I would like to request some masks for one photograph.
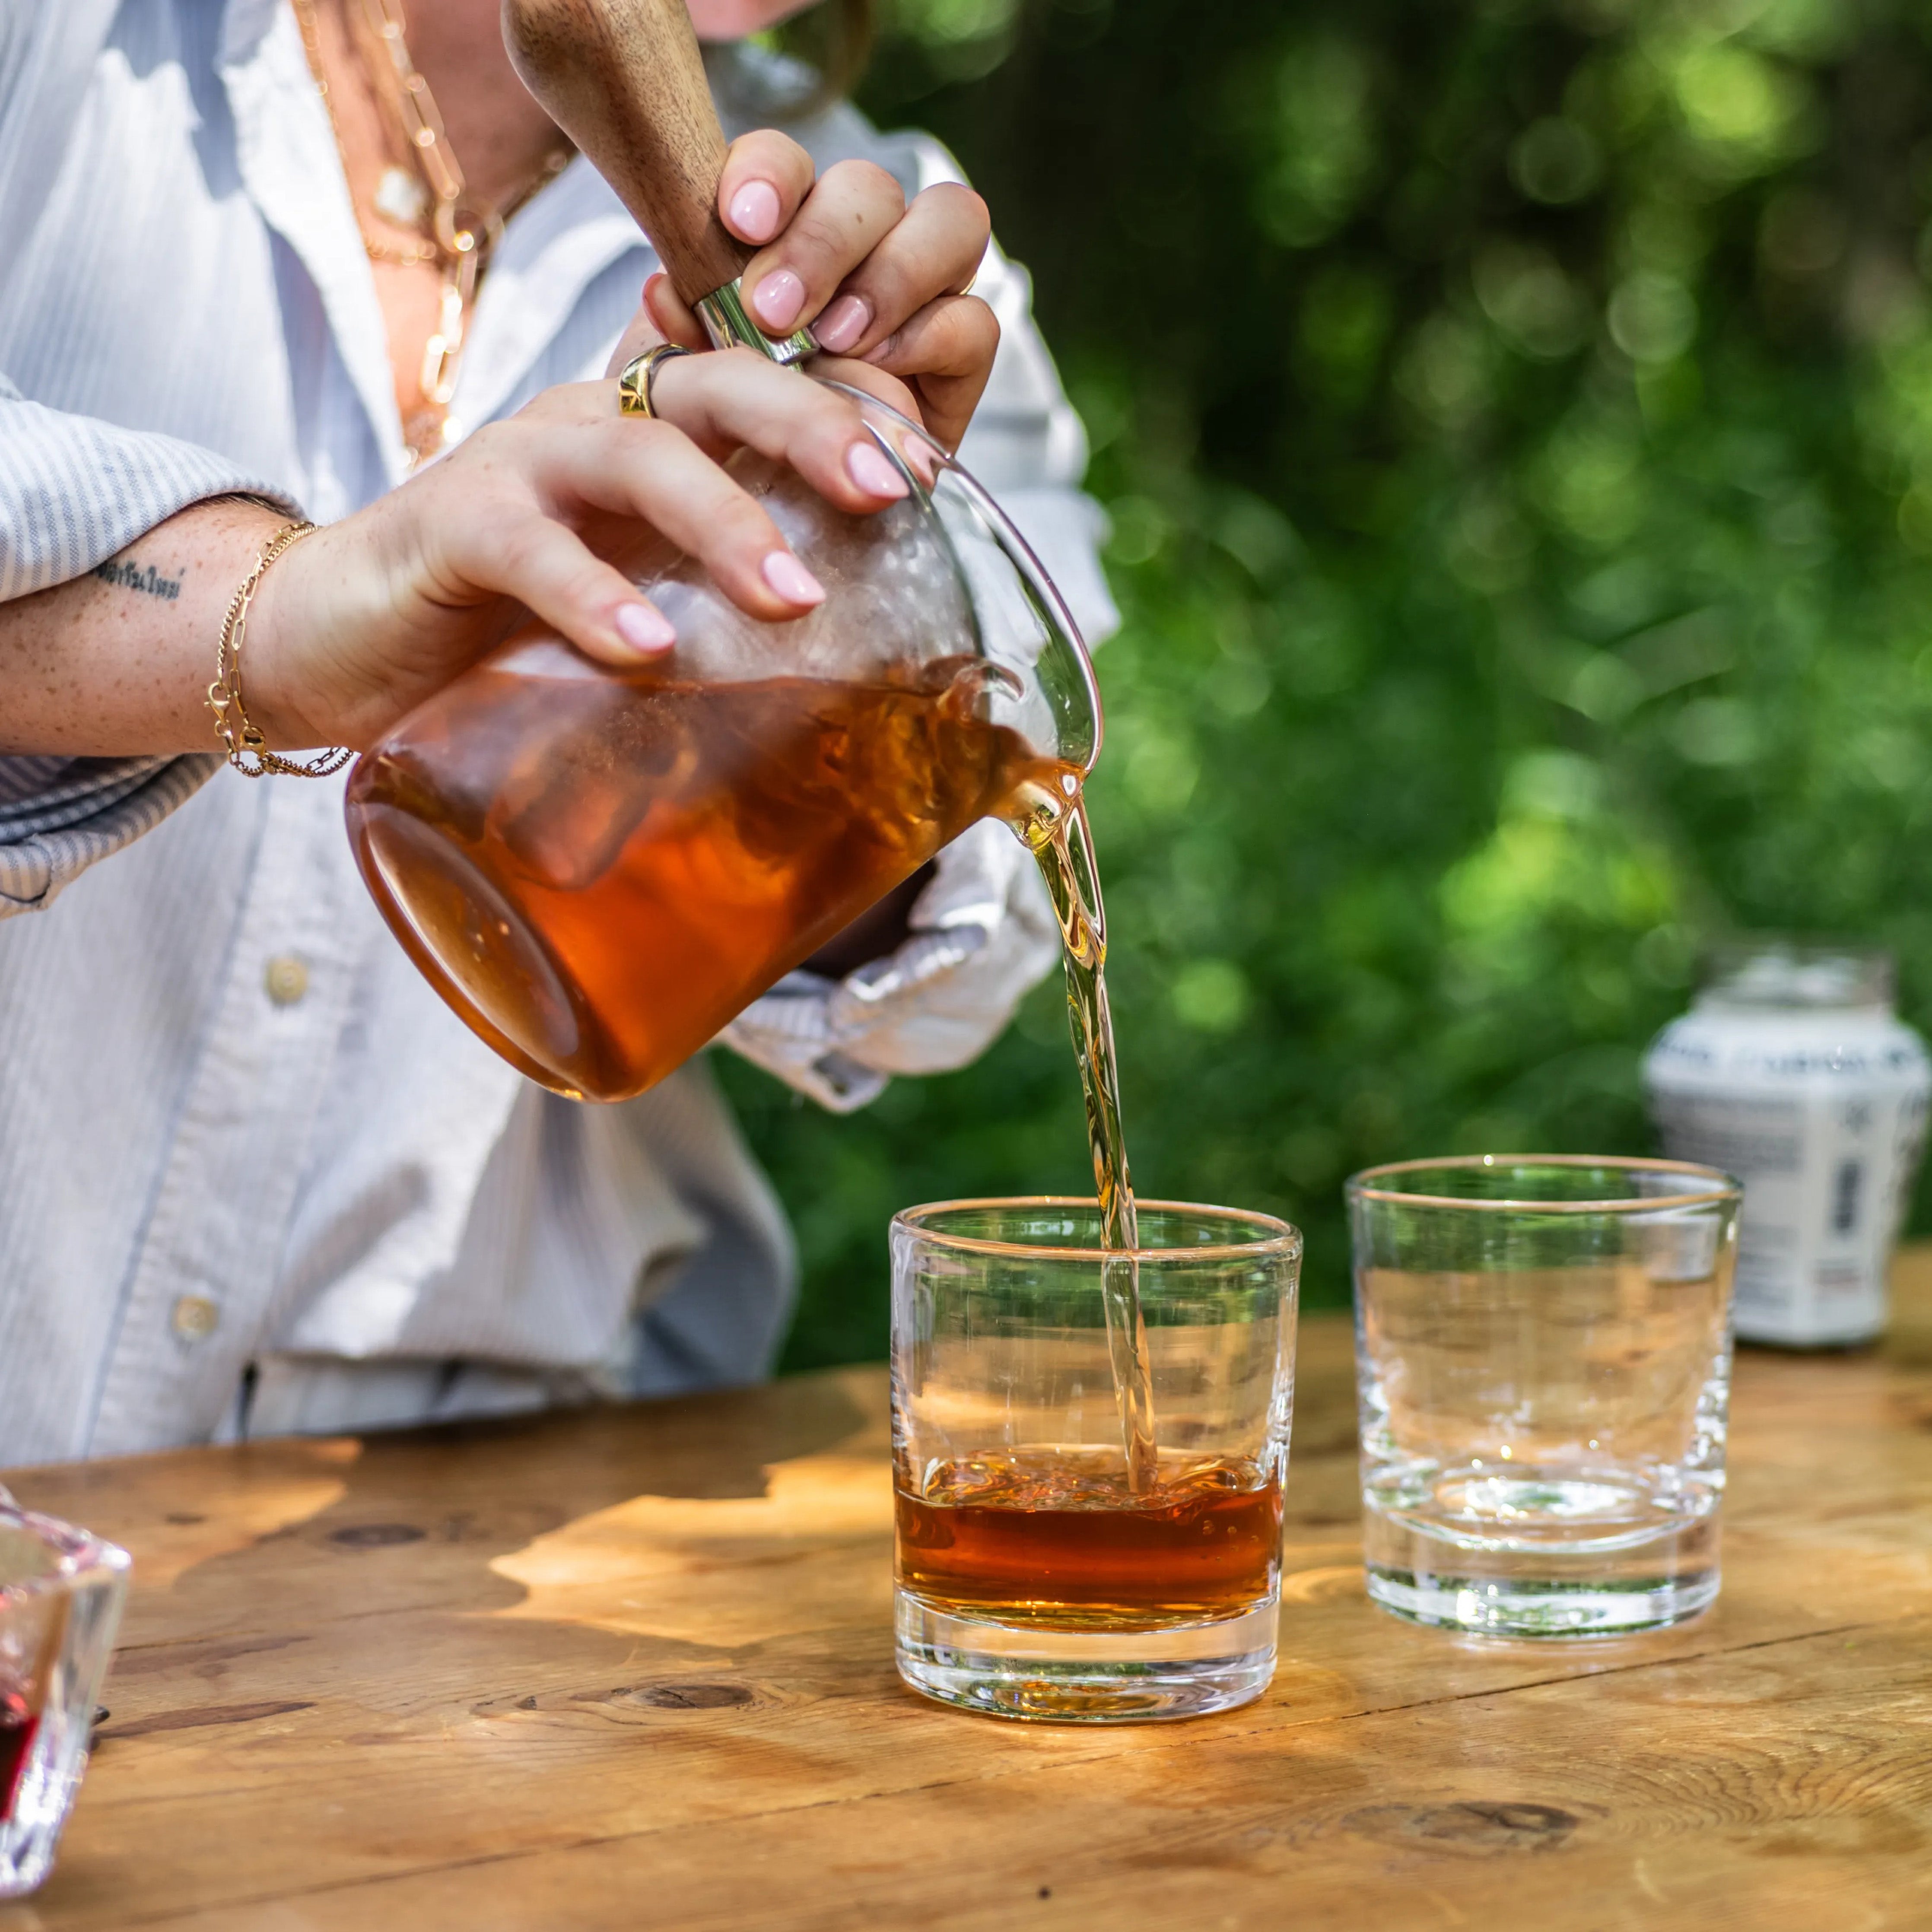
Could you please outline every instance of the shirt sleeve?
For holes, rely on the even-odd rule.
[[[280,490],[215,454],[164,435],[132,431],[34,404],[0,375],[0,602],[72,580],[97,567],[178,510],[214,496],[250,494],[297,512]],[[79,873],[154,828],[220,767],[218,754],[130,758],[0,756],[0,916],[44,907]]]

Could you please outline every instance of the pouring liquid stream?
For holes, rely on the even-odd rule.
[[[1109,1352],[1130,1493],[1146,1495],[1159,1481],[1150,1358],[1138,1292],[1137,1219],[1122,1129],[1118,1063],[1105,975],[1106,944],[1105,914],[1084,802],[1076,792],[1070,801],[1039,807],[1017,825],[1034,853],[1054,906],[1061,935],[1070,1028],[1082,1082],[1106,1258],[1102,1272]]]

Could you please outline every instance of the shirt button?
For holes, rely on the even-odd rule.
[[[172,1308],[170,1320],[173,1331],[184,1341],[197,1342],[213,1334],[219,1322],[219,1310],[215,1302],[206,1297],[186,1294],[177,1298]]]
[[[301,1000],[308,988],[308,968],[301,958],[291,954],[274,956],[266,964],[264,977],[265,988],[271,1000],[278,1006],[288,1006]]]

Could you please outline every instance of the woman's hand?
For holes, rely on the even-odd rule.
[[[904,482],[879,451],[850,401],[744,350],[674,360],[661,367],[653,393],[658,420],[620,416],[614,380],[572,385],[546,392],[510,420],[485,427],[376,504],[296,545],[266,574],[250,614],[243,674],[249,713],[273,746],[366,746],[534,612],[593,659],[630,668],[671,647],[672,626],[608,557],[634,543],[640,523],[702,561],[724,593],[751,615],[772,621],[794,618],[823,600],[824,590],[786,545],[767,514],[719,467],[718,457],[743,445],[788,464],[839,508],[866,514],[906,494]]]
[[[990,238],[987,208],[980,196],[959,184],[942,184],[922,191],[908,205],[893,177],[869,161],[841,161],[817,178],[806,151],[781,133],[765,129],[743,136],[730,147],[718,190],[719,216],[734,236],[758,249],[742,278],[748,307],[759,326],[776,338],[809,324],[824,350],[889,374],[904,386],[930,433],[949,448],[956,446],[985,388],[999,339],[999,326],[988,306],[967,294]],[[663,337],[696,349],[709,346],[701,326],[662,274],[646,284],[646,310]],[[841,370],[841,378],[895,397],[855,371]]]
[[[728,596],[755,616],[778,621],[802,614],[824,595],[761,510],[718,466],[730,448],[746,444],[790,464],[841,508],[866,513],[904,494],[903,481],[875,446],[850,402],[749,352],[673,360],[658,375],[658,422],[621,418],[614,380],[549,391],[509,421],[486,427],[374,505],[293,547],[265,577],[250,611],[242,676],[248,713],[274,748],[368,744],[536,613],[594,659],[632,665],[670,646],[670,627],[617,566],[647,526],[702,560]],[[776,334],[811,320],[830,352],[814,365],[916,416],[948,447],[962,435],[990,373],[999,328],[988,307],[964,293],[987,244],[986,212],[976,196],[956,184],[929,189],[908,206],[892,178],[867,163],[840,163],[817,182],[802,148],[768,130],[734,143],[720,185],[720,210],[732,232],[759,249],[744,280],[753,314]],[[256,504],[220,499],[190,506],[142,535],[122,558],[170,583],[165,604],[94,574],[0,606],[1,752],[113,756],[208,747],[213,740],[202,697],[225,602],[280,519]],[[704,346],[699,325],[658,276],[612,367],[660,338]]]

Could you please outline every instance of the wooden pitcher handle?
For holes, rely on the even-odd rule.
[[[726,148],[684,0],[502,0],[502,19],[506,45],[518,73],[540,104],[610,182],[652,242],[679,295],[692,305],[737,278],[752,254],[722,226],[716,208]]]

